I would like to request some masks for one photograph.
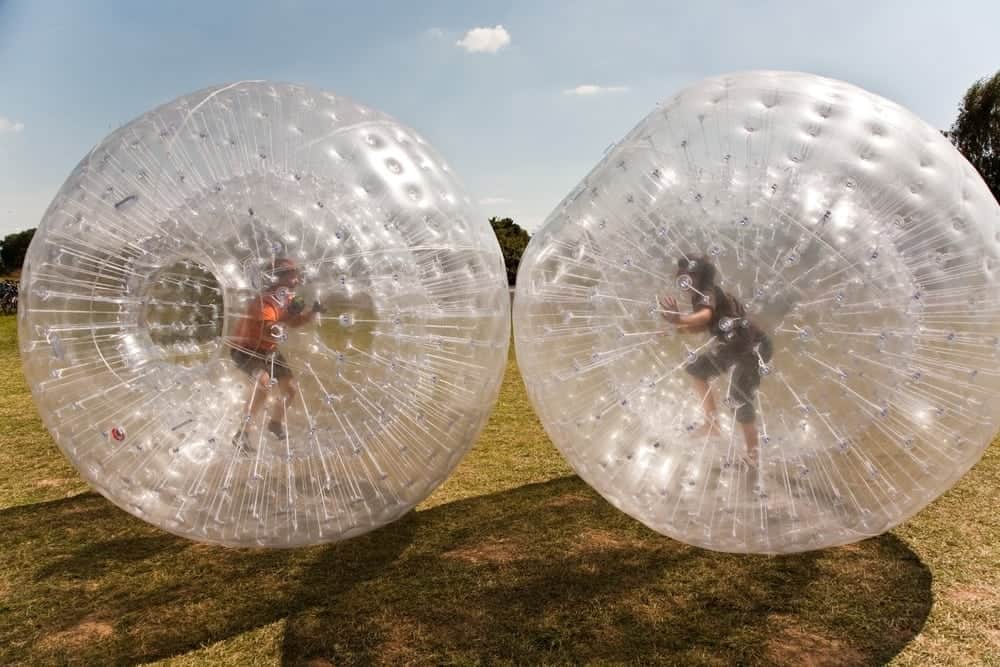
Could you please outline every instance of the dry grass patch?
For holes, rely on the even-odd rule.
[[[56,488],[68,486],[75,486],[78,482],[78,480],[66,478],[43,478],[33,482],[34,486],[38,488]]]
[[[600,498],[595,499],[595,494],[578,494],[568,493],[563,496],[559,496],[545,502],[546,507],[557,508],[568,508],[580,505],[591,504]]]
[[[48,648],[60,651],[75,650],[98,643],[112,636],[115,632],[112,624],[106,621],[89,618],[81,621],[74,626],[68,629],[44,635],[41,639],[41,644]]]
[[[796,665],[802,667],[848,667],[869,665],[869,657],[836,639],[795,625],[796,619],[784,618],[782,623],[783,627],[777,630],[773,636],[767,640],[766,649],[767,659],[776,665]],[[790,620],[791,624],[785,625]]]
[[[942,591],[942,595],[946,598],[953,601],[961,603],[980,603],[984,602],[997,603],[1000,592],[994,589],[990,589],[980,586],[955,586]]]
[[[574,549],[574,553],[580,553],[592,551],[622,551],[642,548],[645,546],[641,540],[633,539],[627,534],[598,528],[588,528],[577,537],[578,541]]]
[[[447,551],[442,554],[446,558],[452,558],[476,565],[486,563],[496,565],[506,565],[521,559],[524,552],[522,546],[510,540],[496,539],[498,540],[487,540],[473,545],[469,545]]]

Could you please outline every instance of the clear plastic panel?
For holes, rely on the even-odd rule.
[[[737,552],[792,552],[845,543],[879,534],[906,519],[947,489],[979,459],[997,430],[1000,411],[998,267],[1000,208],[976,172],[941,133],[892,102],[845,83],[800,73],[746,72],[705,80],[679,93],[643,119],[555,210],[532,240],[520,265],[514,310],[516,350],[530,395],[549,434],[580,475],[616,506],[663,534],[706,548]],[[705,296],[723,301],[710,331],[685,329],[670,320],[689,316]],[[703,281],[705,265],[714,268],[714,281]]]
[[[43,419],[61,449],[95,488],[125,510],[181,536],[232,545],[293,546],[349,538],[400,517],[443,481],[475,439],[497,398],[509,340],[509,302],[502,256],[492,231],[438,155],[411,128],[340,96],[284,83],[240,82],[187,95],[135,119],[100,143],[69,176],[39,225],[23,273],[19,332],[25,370]]]

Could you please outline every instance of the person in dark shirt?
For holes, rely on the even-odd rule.
[[[758,456],[758,440],[755,405],[762,372],[774,351],[770,339],[748,319],[744,308],[737,299],[716,285],[716,268],[705,256],[679,258],[676,275],[679,285],[691,293],[691,313],[680,313],[676,299],[669,297],[659,299],[664,317],[681,331],[691,332],[706,331],[715,338],[715,343],[709,350],[700,354],[686,366],[704,410],[705,422],[694,434],[707,437],[720,434],[716,405],[709,381],[731,369],[728,397],[735,408],[735,417],[743,432],[749,464],[756,465]]]

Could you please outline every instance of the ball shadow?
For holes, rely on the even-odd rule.
[[[849,547],[782,557],[746,556],[708,552],[662,537],[615,510],[577,478],[571,477],[444,505],[414,515],[414,539],[400,559],[366,584],[363,592],[314,605],[287,620],[283,650],[285,664],[302,664],[322,658],[333,664],[466,663],[564,664],[638,662],[644,664],[872,664],[887,661],[923,628],[931,606],[931,574],[904,542],[890,534]]]
[[[8,544],[0,557],[8,592],[0,633],[0,662],[128,664],[174,656],[280,620],[285,621],[282,651],[284,664],[452,663],[456,662],[579,663],[591,661],[702,664],[790,664],[829,659],[840,665],[881,663],[899,652],[923,625],[931,607],[930,572],[905,544],[891,534],[849,547],[785,557],[753,557],[707,552],[661,537],[613,509],[574,476],[459,501],[413,513],[382,530],[340,544],[293,551],[232,550],[195,544],[166,535],[121,512],[93,493],[0,512],[0,528]],[[88,636],[80,630],[101,624],[108,630]]]
[[[62,500],[17,507],[0,512],[0,532],[8,541],[0,556],[4,587],[13,593],[0,606],[0,664],[135,664],[182,654],[292,616],[326,595],[333,600],[384,570],[412,539],[412,518],[405,517],[390,527],[341,544],[294,550],[233,549],[196,543],[165,533],[121,511],[96,494],[88,493]]]

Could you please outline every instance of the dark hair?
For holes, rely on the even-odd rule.
[[[676,275],[687,274],[691,276],[692,284],[695,289],[704,292],[715,284],[716,270],[713,264],[703,255],[698,256],[682,257],[678,258]]]
[[[301,280],[300,270],[297,262],[293,259],[286,257],[277,257],[272,260],[267,268],[262,273],[267,284],[273,286],[279,283],[290,274],[296,276]]]
[[[271,273],[276,276],[288,272],[298,272],[299,270],[298,264],[294,259],[287,257],[278,257],[272,260],[270,270]]]

